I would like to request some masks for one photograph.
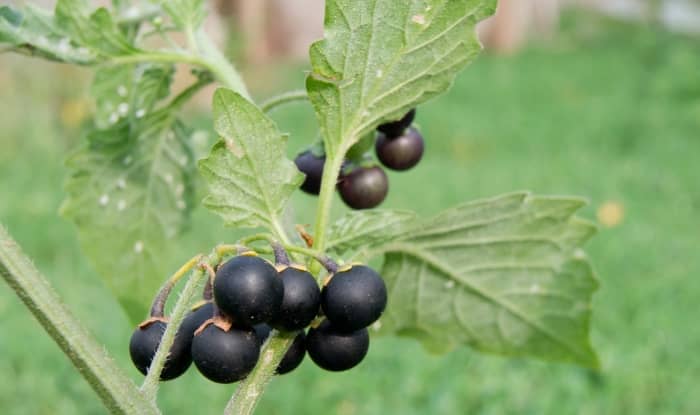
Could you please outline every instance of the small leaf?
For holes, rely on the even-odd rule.
[[[265,227],[274,232],[280,227],[280,217],[290,196],[300,185],[304,177],[296,168],[293,162],[286,158],[286,139],[279,131],[273,122],[254,105],[235,92],[225,89],[220,89],[215,92],[213,107],[215,127],[221,139],[213,148],[207,158],[199,162],[200,171],[209,188],[209,194],[204,201],[205,206],[220,215],[228,226],[257,227]]]
[[[134,122],[122,121],[106,130],[94,130],[87,135],[88,143],[67,161],[72,171],[66,186],[68,195],[61,209],[63,215],[75,223],[82,248],[134,322],[144,318],[149,304],[173,264],[168,254],[174,237],[187,225],[190,211],[193,205],[193,191],[194,161],[187,142],[189,132],[166,110],[160,110]]]
[[[409,0],[400,2],[391,0],[326,0],[324,39],[313,44],[310,50],[312,72],[307,79],[307,89],[321,126],[326,150],[331,155],[347,149],[381,122],[398,119],[411,108],[446,90],[460,70],[475,58],[481,48],[475,33],[476,23],[494,12],[496,0]]]
[[[52,13],[28,3],[21,12],[4,5],[0,14],[0,43],[7,43],[19,49],[27,50],[32,54],[51,60],[80,64],[88,64],[96,62],[96,54],[78,43],[73,39],[55,22]]]
[[[387,210],[371,210],[367,211],[358,211],[350,212],[336,221],[329,231],[329,239],[326,249],[335,251],[338,255],[342,255],[346,252],[361,249],[368,249],[394,239],[398,235],[402,234],[408,226],[413,224],[416,218],[415,213],[409,211]]]
[[[166,0],[162,2],[162,6],[172,19],[176,26],[182,29],[189,28],[194,29],[200,27],[206,15],[204,8],[204,2],[201,0]]]
[[[107,9],[99,8],[90,14],[87,1],[83,0],[59,0],[56,5],[55,12],[55,19],[56,25],[64,30],[73,41],[103,56],[115,56],[139,52],[122,32]]]
[[[572,216],[584,203],[576,199],[532,196],[524,192],[462,205],[448,210],[407,230],[395,240],[374,251],[386,253],[382,274],[386,280],[389,292],[389,304],[381,322],[381,332],[404,334],[419,338],[430,348],[446,350],[459,345],[469,345],[480,351],[517,356],[530,356],[550,360],[572,362],[596,368],[598,361],[588,339],[591,302],[591,296],[598,286],[592,270],[579,246],[594,234],[595,228],[587,222]]]

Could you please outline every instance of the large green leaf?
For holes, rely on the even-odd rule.
[[[523,192],[461,205],[407,229],[404,234],[374,252],[386,254],[382,274],[388,285],[389,305],[380,325],[380,332],[405,334],[420,338],[430,349],[445,350],[460,345],[469,345],[478,350],[506,355],[529,356],[596,367],[599,362],[588,340],[591,298],[598,285],[590,266],[579,246],[595,232],[594,226],[572,215],[584,204],[578,199],[550,197],[536,197]]]
[[[72,171],[66,186],[68,195],[62,207],[62,214],[73,221],[76,225],[82,248],[115,294],[133,321],[139,321],[146,315],[147,307],[172,265],[169,253],[173,238],[186,226],[189,212],[193,204],[193,191],[191,183],[194,175],[194,161],[187,142],[189,135],[182,125],[175,121],[172,114],[166,109],[149,114],[137,121],[123,120],[108,129],[91,131],[87,137],[87,145],[70,157],[68,164]]]
[[[388,210],[366,210],[350,212],[336,221],[329,230],[329,240],[326,247],[327,251],[334,251],[339,255],[360,249],[368,249],[391,240],[405,232],[406,228],[412,225],[416,219],[416,214],[410,211]]]
[[[204,202],[205,206],[220,215],[228,226],[257,227],[264,227],[276,233],[280,228],[280,218],[287,200],[303,181],[303,176],[296,168],[293,162],[286,158],[286,137],[281,134],[273,122],[253,104],[238,94],[228,89],[218,89],[214,95],[213,106],[215,128],[221,139],[213,148],[209,156],[199,162],[200,171],[209,188],[209,193]]]
[[[346,150],[380,122],[399,118],[409,109],[446,90],[459,70],[472,61],[481,49],[475,33],[476,23],[494,12],[496,0],[327,0],[325,16],[325,38],[313,44],[310,51],[312,72],[307,79],[307,89],[321,126],[327,153],[333,154]]]

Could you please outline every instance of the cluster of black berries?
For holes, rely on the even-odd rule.
[[[379,318],[387,303],[386,287],[381,277],[370,267],[359,265],[343,267],[333,272],[321,291],[312,275],[302,267],[283,265],[274,266],[266,260],[255,255],[243,254],[233,258],[219,267],[213,282],[213,299],[187,315],[177,333],[161,375],[161,380],[172,380],[184,373],[192,362],[206,378],[219,383],[231,383],[245,378],[257,363],[262,345],[273,328],[285,332],[298,333],[276,371],[280,375],[294,370],[302,361],[307,351],[314,362],[323,369],[334,371],[347,370],[357,365],[366,355],[369,345],[368,326]],[[166,327],[167,319],[163,317],[163,299],[156,299],[150,318],[140,324],[131,337],[130,354],[133,362],[139,371],[146,375]],[[311,324],[307,334],[303,330]]]
[[[415,117],[416,110],[412,109],[399,120],[377,126],[378,133],[375,140],[375,152],[378,160],[386,167],[393,170],[401,171],[410,169],[416,165],[422,157],[424,150],[424,140],[419,131],[411,125]],[[343,201],[350,207],[354,209],[367,209],[376,207],[384,200],[388,192],[388,177],[382,168],[376,165],[368,166],[357,166],[352,163],[346,163],[339,178],[337,188]],[[296,156],[295,162],[298,168],[306,177],[301,189],[307,193],[314,195],[319,195],[325,160],[325,155],[314,154],[310,149]]]

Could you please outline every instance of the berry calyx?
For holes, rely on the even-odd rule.
[[[193,360],[200,373],[208,379],[217,383],[230,383],[238,381],[246,377],[255,366],[259,357],[260,344],[254,330],[249,328],[245,329],[232,328],[227,331],[213,323],[207,325],[194,337],[191,350]]]
[[[268,261],[256,256],[242,255],[233,258],[221,266],[216,272],[213,287],[214,297],[217,305],[221,311],[233,319],[234,323],[239,326],[251,326],[268,321],[276,315],[282,303],[284,291],[284,286],[275,268]]]
[[[161,341],[167,326],[167,322],[162,319],[152,319],[141,324],[134,332],[131,337],[129,347],[129,351],[131,359],[135,366],[142,374],[146,375]],[[177,333],[169,354],[160,376],[160,380],[165,381],[175,379],[184,373],[189,367],[192,362],[190,355],[190,347],[193,335],[193,331],[187,331],[180,328]]]
[[[322,291],[322,308],[326,316],[339,330],[352,331],[368,326],[377,320],[385,309],[387,302],[387,292],[385,283],[379,274],[370,267],[362,265],[356,265],[347,269],[339,271],[332,276]]]
[[[397,137],[392,138],[384,134],[380,134],[375,144],[375,148],[377,157],[382,164],[388,168],[400,171],[411,169],[421,160],[424,150],[424,141],[422,136],[416,129],[411,127],[405,130],[403,134]]]
[[[317,314],[320,306],[321,296],[320,290],[314,278],[308,271],[289,266],[283,269],[279,274],[284,287],[284,291],[283,300],[278,312],[272,320],[270,320],[269,325],[279,330],[286,331],[294,331],[302,329],[310,324]]]
[[[361,362],[368,352],[369,346],[369,335],[366,328],[354,331],[344,331],[335,326],[329,320],[325,320],[316,328],[311,328],[308,333],[306,339],[306,348],[311,359],[320,367],[326,370],[333,371],[343,371],[354,367]]]
[[[326,157],[324,156],[317,156],[310,150],[308,150],[298,154],[294,161],[298,169],[306,176],[301,186],[301,190],[312,195],[319,195]]]
[[[409,127],[415,118],[416,111],[415,107],[408,112],[399,120],[382,124],[377,127],[377,130],[383,133],[389,137],[397,137],[403,134],[404,130]]]
[[[303,360],[306,354],[305,339],[305,334],[302,330],[294,339],[291,345],[285,354],[275,371],[276,374],[281,375],[291,372],[299,366]],[[261,345],[265,342],[272,328],[266,324],[255,325],[254,329]]]
[[[357,167],[348,174],[342,175],[338,184],[338,189],[342,200],[350,207],[354,209],[368,209],[373,208],[382,203],[388,192],[388,179],[383,169],[377,166],[371,167]]]

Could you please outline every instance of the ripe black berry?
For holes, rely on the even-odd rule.
[[[212,302],[208,302],[187,314],[180,327],[179,332],[185,333],[189,333],[188,339],[188,348],[190,348],[193,340],[195,331],[207,320],[213,318],[214,314],[214,306]]]
[[[309,325],[318,313],[321,297],[320,290],[314,278],[309,272],[291,267],[287,267],[279,274],[284,286],[284,294],[281,306],[277,314],[268,324],[277,329],[285,331],[292,331],[299,330]]]
[[[379,125],[376,129],[389,137],[397,137],[403,134],[404,130],[410,126],[413,121],[415,117],[416,111],[414,107],[399,120]]]
[[[290,347],[276,369],[275,373],[280,375],[288,373],[294,370],[300,365],[304,358],[306,353],[305,342],[305,334],[302,330],[294,339]],[[269,335],[271,327],[265,324],[261,324],[254,327],[257,336],[261,346],[265,341]]]
[[[384,281],[372,268],[361,265],[356,265],[346,270],[335,273],[322,291],[322,308],[327,318],[332,322],[334,326],[342,330],[351,331],[366,327],[376,321],[384,310],[387,303],[387,293]]]
[[[347,174],[342,176],[338,185],[338,190],[343,201],[350,207],[354,209],[367,209],[376,207],[384,200],[388,192],[388,179],[384,171],[378,166],[372,167],[359,167]]]
[[[326,160],[325,156],[316,156],[309,150],[301,153],[294,160],[297,167],[306,176],[300,189],[309,194],[318,195],[320,191],[321,184],[324,166]]]
[[[252,326],[256,324],[269,321],[278,311],[283,300],[284,286],[275,268],[267,261],[259,257],[242,255],[235,257],[224,264],[217,270],[213,288],[216,304],[225,314],[231,317],[237,326]]]
[[[146,375],[166,329],[167,323],[159,320],[155,320],[135,330],[130,339],[129,350],[132,361],[136,367],[142,374]],[[179,329],[177,333],[169,354],[160,376],[163,381],[177,378],[187,370],[192,362],[190,355],[190,346],[193,333]]]
[[[310,357],[319,367],[331,371],[342,371],[350,369],[360,363],[368,352],[369,344],[369,336],[366,328],[349,332],[340,330],[336,327],[328,320],[324,320],[316,329],[310,329],[306,338],[306,347]]]
[[[395,138],[391,138],[383,134],[380,134],[375,144],[375,148],[378,159],[385,166],[394,170],[407,170],[413,167],[419,162],[422,157],[424,149],[424,143],[422,135],[414,128],[407,128],[403,134]]]
[[[192,359],[200,372],[211,381],[219,383],[231,383],[245,378],[256,365],[260,350],[260,344],[253,329],[241,329],[231,328],[228,332],[213,324],[209,324],[198,334],[194,338],[192,345]]]

